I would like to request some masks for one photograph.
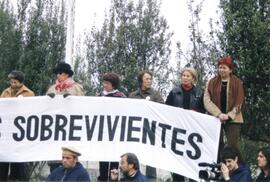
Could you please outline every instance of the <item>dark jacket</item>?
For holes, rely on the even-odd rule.
[[[126,98],[126,95],[124,93],[117,90],[116,90],[113,92],[109,93],[105,95],[104,92],[98,93],[97,96],[101,96],[114,97],[119,97]]]
[[[262,171],[257,178],[256,181],[257,182],[270,182],[270,176],[265,177],[264,173]]]
[[[132,177],[128,176],[124,176],[124,177],[120,179],[120,181],[133,182],[147,182],[149,181],[143,174],[142,175],[140,171],[137,171],[136,175]]]
[[[62,180],[63,176],[64,178],[64,180],[62,181],[69,182],[75,182],[73,181],[80,182],[89,182],[91,181],[88,173],[84,167],[83,167],[81,163],[77,162],[75,166],[76,167],[74,167],[70,169],[66,169],[62,166],[60,166],[57,168],[47,177],[46,182],[55,181],[53,182],[57,181],[57,182]]]
[[[252,182],[251,173],[251,171],[248,165],[243,163],[240,163],[238,168],[231,174],[230,178],[231,179],[225,182]]]
[[[188,107],[192,110],[203,113],[205,110],[204,111],[203,100],[203,92],[198,88],[194,86],[190,91],[190,107]],[[183,108],[183,90],[181,86],[178,86],[171,90],[168,96],[167,97],[165,104],[177,107]]]
[[[129,98],[144,99],[148,99],[148,97],[150,101],[152,101],[160,103],[164,103],[164,101],[162,97],[159,92],[151,88],[147,90],[143,93],[142,93],[140,89],[137,90],[129,94]]]

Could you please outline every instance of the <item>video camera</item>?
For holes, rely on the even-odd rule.
[[[199,178],[205,180],[215,180],[215,181],[220,179],[221,175],[221,170],[220,172],[221,166],[221,164],[213,163],[207,163],[203,162],[198,164],[201,167],[206,167],[206,169],[204,170],[200,170],[199,173]]]

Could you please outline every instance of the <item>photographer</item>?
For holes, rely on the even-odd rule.
[[[240,153],[235,149],[231,147],[227,147],[223,149],[222,160],[224,163],[221,164],[221,172],[223,179],[220,181],[239,182],[252,182],[251,173],[249,166],[242,161]]]

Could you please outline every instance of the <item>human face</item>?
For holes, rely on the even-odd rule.
[[[152,82],[152,76],[150,74],[146,73],[143,75],[142,82],[141,90],[142,88],[142,90],[146,90],[150,88],[151,88]]]
[[[184,71],[181,76],[181,80],[182,84],[193,84],[194,80],[194,78],[192,74],[188,71]]]
[[[23,84],[17,80],[15,79],[10,79],[10,85],[12,89],[17,89],[21,88],[21,87]]]
[[[57,80],[60,82],[62,82],[69,78],[69,75],[68,74],[63,72],[59,72],[58,74],[57,72]]]
[[[266,158],[261,151],[260,151],[257,156],[257,162],[259,167],[261,168],[265,168],[267,165],[267,159]]]
[[[218,68],[219,75],[220,75],[222,79],[227,80],[229,78],[232,71],[228,66],[224,64],[220,64]]]
[[[128,164],[127,160],[127,156],[126,155],[122,157],[119,164],[119,167],[122,173],[126,175],[131,174],[133,171],[133,166],[135,165],[131,164]]]
[[[236,159],[225,159],[224,162],[227,167],[230,173],[231,172],[232,172],[238,168],[238,163],[237,165],[238,160],[238,157],[234,158]]]
[[[76,165],[77,159],[78,158],[72,155],[62,155],[62,164],[64,168],[69,169],[67,168],[72,168]]]
[[[106,92],[110,92],[114,89],[111,82],[107,81],[103,81],[103,87]]]

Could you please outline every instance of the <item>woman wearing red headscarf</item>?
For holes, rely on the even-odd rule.
[[[219,118],[222,123],[222,127],[221,131],[219,151],[222,151],[224,147],[223,134],[224,129],[227,140],[227,145],[235,148],[239,150],[240,123],[243,123],[243,119],[241,110],[244,103],[244,95],[243,84],[241,80],[233,74],[233,61],[230,56],[226,56],[219,59],[218,64],[218,75],[211,79],[207,84],[204,95],[204,104],[205,108],[210,114]]]

